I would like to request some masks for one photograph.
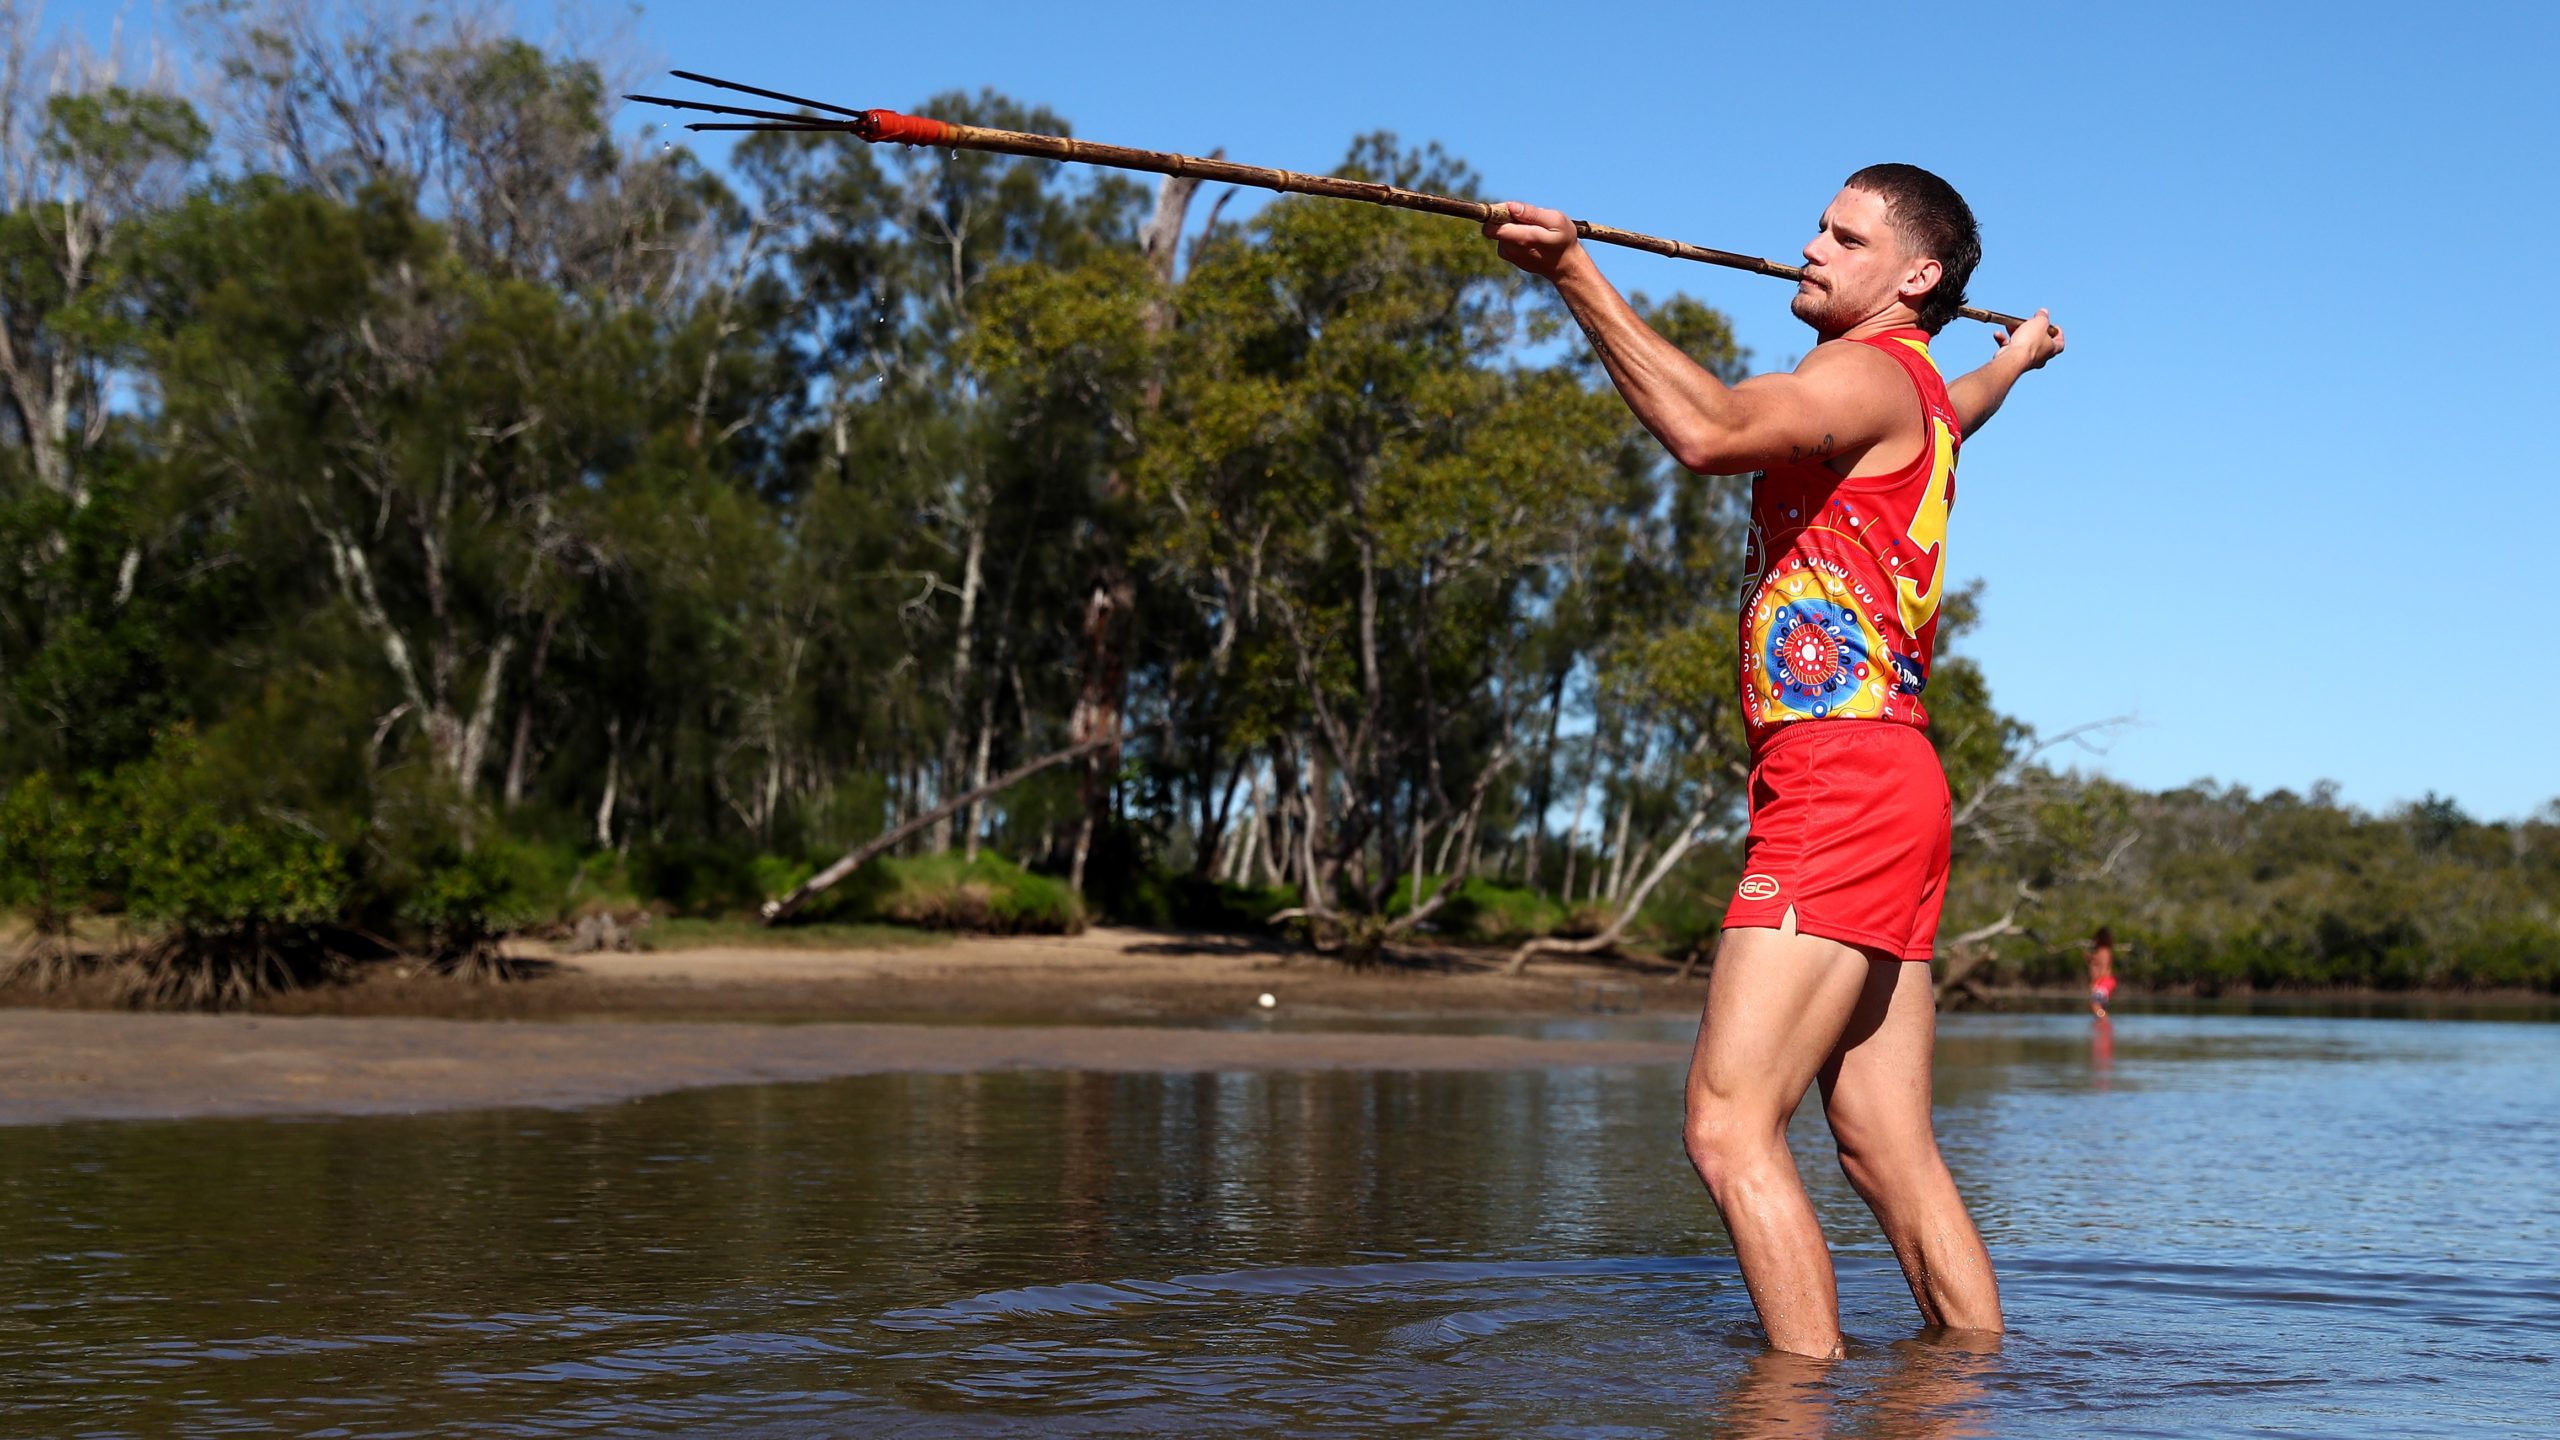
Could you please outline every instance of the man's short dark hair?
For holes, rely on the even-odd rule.
[[[1981,257],[1981,244],[1976,220],[1964,199],[1948,182],[1926,170],[1909,164],[1886,163],[1867,166],[1846,179],[1845,186],[1874,194],[1887,201],[1891,222],[1904,243],[1917,254],[1941,261],[1942,279],[1915,306],[1918,326],[1932,334],[1938,333],[1965,303],[1967,284]]]

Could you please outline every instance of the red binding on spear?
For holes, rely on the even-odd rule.
[[[1511,220],[1504,206],[1412,191],[1393,186],[1052,136],[956,124],[882,109],[857,110],[678,69],[676,77],[849,118],[838,120],[817,115],[747,108],[650,95],[627,95],[634,102],[743,118],[735,122],[693,122],[686,127],[695,131],[769,131],[849,134],[871,143],[899,143],[985,151],[1225,182],[1282,192],[1327,196],[1481,222]],[[1800,278],[1799,267],[1576,219],[1573,223],[1583,239],[1791,280]],[[1958,314],[2013,329],[2026,323],[2022,317],[1966,306]]]

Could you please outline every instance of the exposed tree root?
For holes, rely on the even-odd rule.
[[[127,954],[116,997],[134,1008],[218,1011],[243,1009],[266,996],[343,977],[348,957],[328,933],[311,927],[254,925],[223,931],[176,930]]]
[[[429,963],[437,972],[466,983],[477,984],[507,984],[522,980],[534,972],[527,962],[505,955],[492,935],[474,943],[456,947],[432,957]]]
[[[79,950],[72,935],[40,926],[29,931],[5,962],[0,962],[0,988],[22,989],[42,995],[70,988],[95,970],[93,957]]]

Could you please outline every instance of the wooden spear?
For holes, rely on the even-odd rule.
[[[1508,223],[1512,217],[1503,205],[1418,192],[1388,185],[1052,136],[957,124],[880,109],[857,110],[686,71],[670,72],[679,78],[847,117],[837,121],[815,115],[746,108],[651,95],[626,95],[633,102],[740,117],[742,121],[690,123],[692,131],[773,131],[851,134],[867,142],[940,146],[1081,163],[1357,201],[1475,221]],[[1674,258],[1793,280],[1802,275],[1799,267],[1582,220],[1572,222],[1582,238]],[[1972,319],[2013,329],[2027,323],[2023,317],[1965,306],[1958,313]]]

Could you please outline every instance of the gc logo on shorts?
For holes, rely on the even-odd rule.
[[[1760,749],[1749,779],[1750,822],[1740,878],[1723,920],[1724,928],[1784,928],[1791,912],[1798,932],[1910,961],[1931,957],[1947,879],[1951,809],[1942,771],[1926,734],[1915,726],[1891,721],[1853,720],[1783,725]]]

